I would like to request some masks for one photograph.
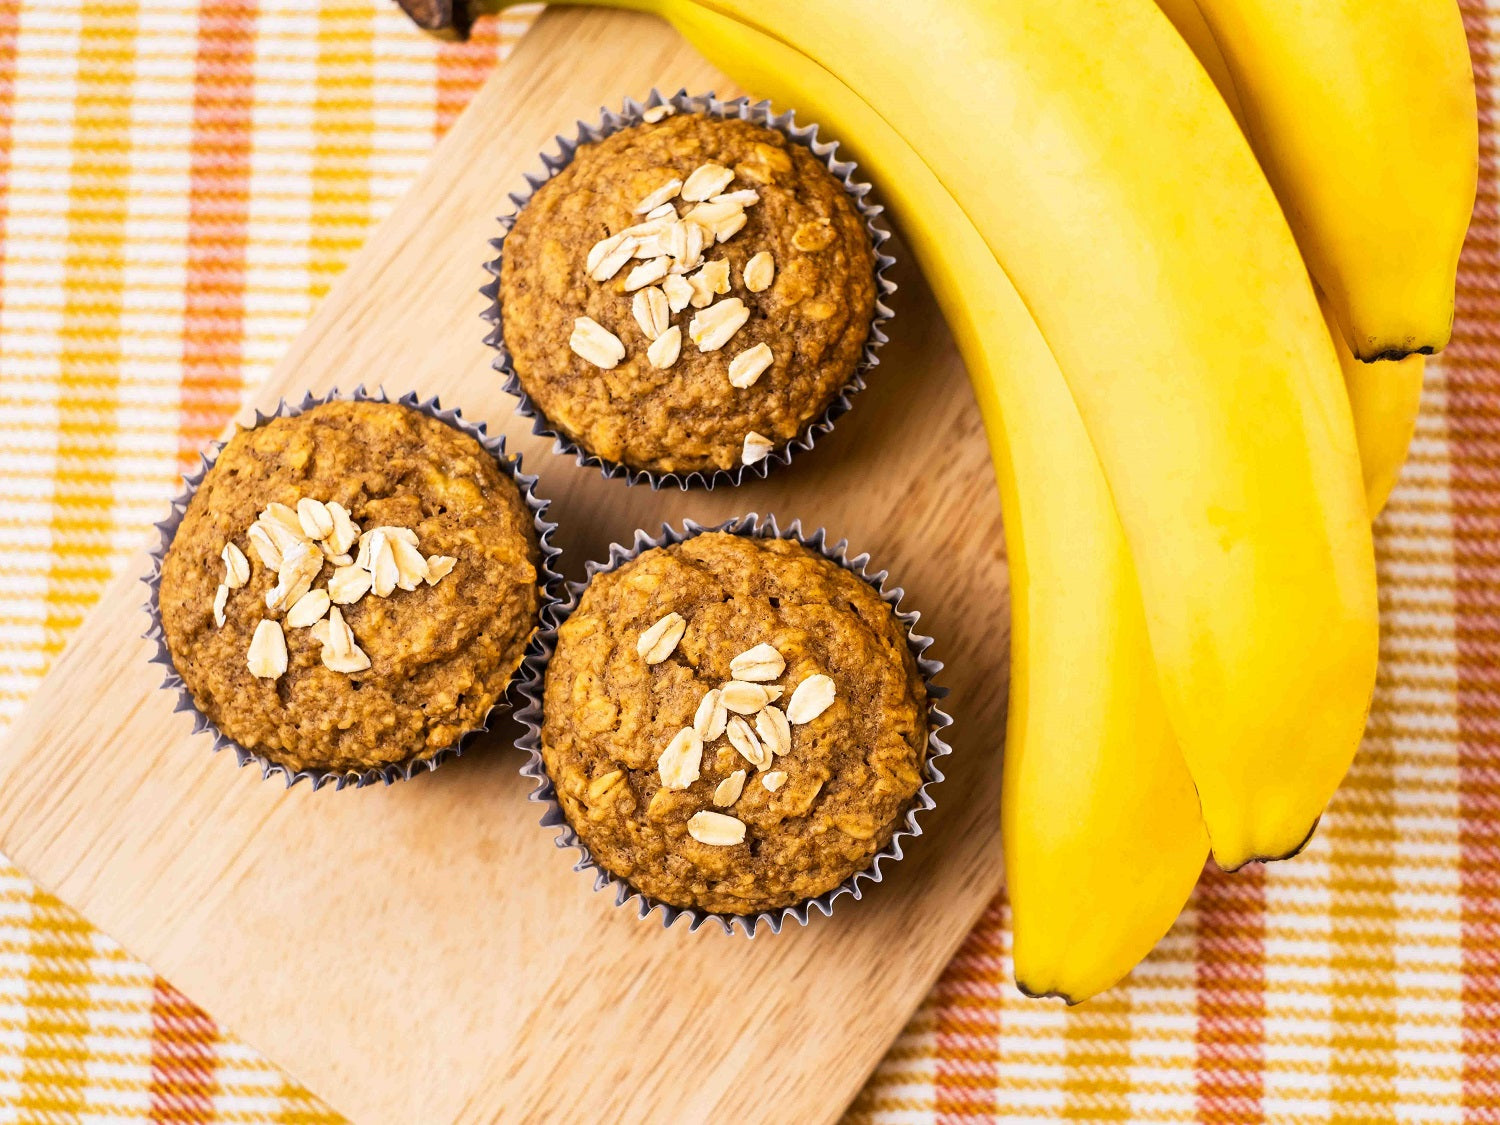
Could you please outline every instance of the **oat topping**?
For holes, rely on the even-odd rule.
[[[787,669],[785,659],[773,644],[761,642],[733,657],[729,665],[734,678],[706,692],[698,704],[691,726],[679,730],[656,760],[663,788],[684,791],[700,778],[704,750],[722,735],[749,766],[762,773],[763,788],[774,793],[787,782],[787,770],[771,769],[777,757],[788,754],[792,746],[791,722],[806,723],[833,703],[835,691],[832,679],[820,672],[804,678],[787,707],[794,719],[774,705],[785,689],[769,682],[779,679]],[[687,621],[675,610],[662,617],[639,635],[636,649],[648,665],[659,665],[673,654],[686,628]],[[738,768],[720,781],[714,789],[712,803],[719,808],[731,807],[742,795],[748,771]]]
[[[756,730],[763,744],[775,755],[779,756],[788,753],[791,747],[791,734],[789,722],[782,710],[774,705],[767,705],[756,715]]]
[[[387,597],[395,590],[399,575],[399,571],[390,539],[385,528],[377,528],[370,539],[369,564],[372,577],[372,585],[371,592],[378,597]]]
[[[324,589],[310,590],[299,598],[286,613],[284,622],[288,627],[303,628],[309,627],[322,618],[328,613],[331,603],[330,594]]]
[[[668,301],[669,311],[673,314],[680,312],[689,305],[696,292],[695,287],[684,276],[673,274],[664,280],[661,288]]]
[[[762,642],[733,658],[730,666],[732,674],[736,680],[758,682],[772,681],[780,677],[785,666],[785,662],[774,646]]]
[[[771,692],[764,684],[737,680],[731,680],[721,688],[721,702],[729,711],[743,715],[753,715],[771,701]]]
[[[696,840],[707,845],[718,846],[732,846],[743,842],[746,830],[744,823],[735,818],[726,815],[705,810],[697,813],[688,821],[688,833]]]
[[[688,272],[701,264],[702,253],[709,240],[709,234],[700,224],[681,221],[673,226],[673,242],[681,244],[682,254],[676,256],[677,260],[672,272],[680,274]]]
[[[658,758],[658,771],[663,786],[668,789],[679,790],[686,789],[699,778],[703,741],[693,728],[683,728],[673,738]]]
[[[746,770],[740,769],[734,771],[720,782],[716,788],[712,799],[714,804],[722,809],[732,806],[742,794],[747,775]]]
[[[653,285],[636,292],[632,302],[632,313],[643,334],[650,340],[654,341],[670,327],[670,313],[667,297],[662,288]]]
[[[271,569],[279,569],[281,562],[281,555],[274,542],[261,524],[257,522],[248,529],[247,534],[251,547],[263,565]]]
[[[757,432],[752,431],[745,436],[742,455],[742,463],[746,465],[754,464],[766,458],[772,451],[774,447],[770,440]]]
[[[397,587],[406,591],[413,591],[428,580],[428,566],[427,561],[414,544],[403,538],[394,536],[387,539],[397,570]]]
[[[723,347],[748,320],[749,311],[740,298],[732,297],[716,303],[698,312],[690,321],[688,335],[690,340],[704,353],[715,351]]]
[[[642,119],[645,123],[654,124],[675,112],[673,107],[665,103],[643,110]]]
[[[281,623],[266,617],[257,625],[246,657],[254,676],[278,679],[287,668],[284,628],[308,628],[323,645],[322,662],[332,670],[349,673],[367,670],[370,664],[337,606],[354,604],[367,594],[386,597],[398,589],[412,591],[424,583],[434,585],[453,571],[457,560],[449,556],[422,556],[417,533],[409,528],[386,525],[362,532],[342,505],[303,496],[294,508],[276,502],[267,506],[247,530],[247,539],[262,565],[277,572],[277,582],[264,595],[268,612],[284,614]],[[249,583],[251,562],[232,541],[221,552],[227,575],[216,591],[212,612],[216,626],[223,628],[230,593]],[[326,559],[335,566],[324,587],[314,587]],[[358,540],[357,562],[346,553]]]
[[[703,201],[719,194],[735,178],[732,170],[715,163],[707,163],[694,170],[682,184],[680,193],[683,200],[694,202]]]
[[[823,674],[815,674],[803,680],[793,692],[786,710],[786,717],[789,723],[799,725],[811,722],[831,706],[835,698],[835,685],[831,678]]]
[[[272,502],[258,516],[276,541],[279,548],[284,551],[289,544],[304,537],[300,520],[294,508],[277,502]]]
[[[316,500],[304,497],[298,500],[296,508],[299,524],[304,534],[311,540],[324,540],[334,531],[333,517],[327,506]]]
[[[639,200],[633,209],[644,221],[595,242],[587,253],[586,270],[595,281],[609,282],[631,258],[643,259],[624,277],[623,292],[632,294],[631,314],[648,342],[645,358],[660,371],[674,366],[681,354],[682,332],[670,319],[690,306],[698,311],[686,326],[689,339],[705,353],[723,348],[749,319],[749,310],[738,296],[714,303],[732,290],[728,260],[701,261],[703,246],[724,243],[746,224],[745,208],[758,204],[761,195],[752,188],[729,190],[735,170],[713,162],[702,164],[683,179],[671,178]],[[568,342],[572,351],[601,370],[612,370],[629,354],[623,341],[590,317],[579,317]],[[774,364],[770,344],[762,343],[737,354],[729,364],[728,379],[735,388],[748,389]],[[748,293],[764,292],[774,281],[775,271],[770,253],[761,250],[745,266],[742,281]],[[748,438],[742,462],[751,465],[765,454],[752,457]],[[662,120],[668,107],[661,106],[657,115],[645,117],[648,122]],[[679,215],[676,201],[690,205]]]
[[[627,292],[632,292],[645,286],[654,284],[667,276],[671,260],[663,254],[643,262],[632,269],[626,277],[624,287]]]
[[[689,303],[695,308],[704,308],[712,304],[715,296],[729,293],[730,284],[730,272],[728,260],[719,259],[705,264],[686,279],[693,293]]]
[[[612,333],[589,317],[577,317],[569,342],[571,350],[593,365],[606,370],[614,368],[625,356],[626,352],[623,343]]]
[[[653,665],[660,663],[670,656],[683,636],[686,626],[686,621],[681,615],[673,612],[663,617],[643,632],[637,640],[637,651],[646,664]]]
[[[715,221],[713,225],[716,243],[722,244],[739,232],[747,223],[747,217],[741,209]]]
[[[751,387],[771,365],[774,357],[771,348],[763,342],[737,354],[731,361],[728,368],[728,378],[731,385],[742,389]]]
[[[701,701],[694,718],[694,728],[705,743],[709,743],[717,739],[725,730],[728,713],[722,702],[720,689],[716,688],[708,690]]]
[[[286,672],[288,659],[284,636],[280,624],[271,619],[262,619],[256,627],[247,651],[247,665],[252,675],[258,678],[276,679]]]
[[[670,368],[679,358],[681,350],[681,329],[674,325],[665,330],[648,348],[647,354],[649,362],[658,369]]]
[[[774,280],[775,270],[773,256],[767,251],[760,251],[749,259],[744,266],[742,279],[747,291],[758,293],[768,289]]]
[[[708,202],[715,203],[727,203],[736,205],[742,208],[750,207],[761,201],[758,193],[752,189],[744,189],[736,191],[711,196]]]
[[[226,575],[223,584],[230,589],[237,589],[244,586],[250,578],[250,563],[239,547],[231,541],[225,544],[221,556],[225,565]]]
[[[733,747],[745,760],[758,769],[764,770],[772,764],[772,754],[762,745],[749,725],[742,716],[736,715],[729,718],[726,727],[726,736]]]
[[[618,272],[633,257],[638,241],[633,237],[623,232],[597,242],[588,254],[587,267],[590,276],[594,281],[604,282],[612,279]]]
[[[283,553],[281,565],[278,569],[278,581],[265,595],[267,608],[273,612],[281,611],[288,608],[307,592],[323,565],[322,554],[310,541],[296,541]]]
[[[354,524],[349,511],[336,501],[330,501],[325,506],[333,520],[333,529],[324,544],[340,556],[344,556],[355,543],[360,533],[358,526]],[[347,561],[335,565],[347,565]]]
[[[720,224],[742,213],[743,208],[736,204],[728,202],[704,202],[698,203],[688,210],[684,218],[688,223],[695,223],[709,230],[716,230]]]
[[[333,671],[350,674],[367,670],[371,665],[370,659],[358,645],[350,628],[337,607],[331,607],[328,611],[326,636],[321,653],[321,659],[324,665]]]
[[[353,604],[370,591],[372,583],[371,574],[366,567],[351,564],[337,568],[330,577],[328,583],[328,590],[332,603],[341,605]]]
[[[634,209],[636,214],[645,215],[676,197],[683,186],[683,180],[674,177],[641,199]]]

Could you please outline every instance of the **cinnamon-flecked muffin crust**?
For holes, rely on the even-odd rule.
[[[195,492],[164,559],[160,584],[161,621],[170,656],[198,707],[228,737],[291,771],[364,769],[431,757],[483,723],[519,664],[538,619],[540,552],[533,520],[516,484],[472,436],[404,405],[364,401],[334,401],[236,433],[227,443]]]
[[[500,277],[502,334],[520,383],[553,427],[596,456],[645,471],[688,473],[752,464],[790,441],[823,413],[849,380],[860,360],[875,312],[876,258],[864,220],[843,185],[810,151],[774,130],[735,118],[683,113],[632,127],[580,148],[568,166],[536,190],[504,240]]]
[[[921,784],[927,733],[927,694],[903,628],[885,601],[861,578],[795,542],[709,532],[672,546],[652,548],[613,571],[596,575],[558,634],[556,649],[546,669],[541,752],[565,816],[597,863],[648,896],[673,906],[742,915],[792,905],[831,890],[865,867],[894,833]]]

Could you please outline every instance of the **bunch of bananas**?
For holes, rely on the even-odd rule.
[[[1450,335],[1456,267],[1476,189],[1476,99],[1462,21],[1453,0],[932,0],[902,5],[845,0],[618,0],[663,15],[741,86],[824,125],[870,170],[959,341],[989,433],[1006,527],[1013,593],[1013,642],[1002,817],[1017,982],[1024,991],[1080,1001],[1114,984],[1150,951],[1181,910],[1209,855],[1226,870],[1300,851],[1349,766],[1363,732],[1377,668],[1378,614],[1371,526],[1404,460],[1421,393],[1423,355],[1442,349]]]

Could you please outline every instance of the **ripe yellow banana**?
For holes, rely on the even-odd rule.
[[[1176,918],[1205,861],[1208,845],[1192,783],[1170,733],[1155,676],[1134,571],[1104,478],[1057,364],[1011,284],[970,222],[917,156],[857,95],[798,52],[731,19],[681,1],[661,10],[709,59],[751,92],[797,109],[854,144],[855,156],[879,184],[906,241],[925,271],[964,355],[991,442],[1005,521],[1012,585],[1011,695],[1002,810],[1007,881],[1012,906],[1016,978],[1025,990],[1080,1001],[1113,984],[1144,956]]]
[[[1158,6],[1172,23],[1207,72],[1242,129],[1244,125],[1244,113],[1228,65],[1196,0],[1156,0]]]
[[[1150,0],[1054,0],[1043,5],[957,0],[927,6],[916,20],[907,8],[848,0],[703,0],[702,5],[752,24],[816,60],[864,99],[913,148],[967,213],[1024,299],[1066,378],[1113,495],[1136,570],[1168,716],[1199,793],[1215,857],[1226,869],[1295,852],[1306,839],[1358,747],[1375,675],[1377,624],[1373,552],[1350,412],[1335,354],[1287,222],[1232,117],[1186,46]]]
[[[1318,298],[1335,343],[1352,409],[1370,518],[1375,518],[1383,508],[1405,460],[1407,449],[1415,428],[1425,365],[1420,354],[1365,365],[1353,356],[1335,312],[1321,291]],[[1262,152],[1248,128],[1246,114],[1230,68],[1196,0],[1156,0],[1196,56],[1254,146],[1264,168],[1270,168],[1274,154]],[[1336,168],[1315,169],[1315,173],[1343,185],[1343,178]],[[1293,227],[1299,242],[1308,235],[1302,227]]]
[[[1325,292],[1354,355],[1366,361],[1440,350],[1450,338],[1457,262],[1472,210],[1477,176],[1477,124],[1473,76],[1460,12],[1454,0],[1381,0],[1370,2],[1315,0],[1162,0],[1162,5],[1196,51],[1201,37],[1187,8],[1196,7],[1220,52],[1248,135],[1286,211],[1315,280]]]

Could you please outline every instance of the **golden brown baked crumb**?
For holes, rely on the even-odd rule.
[[[200,709],[237,743],[289,768],[358,769],[432,756],[481,722],[517,668],[537,620],[539,550],[532,518],[515,484],[472,437],[404,405],[336,401],[235,434],[198,487],[164,561],[160,592],[162,622],[173,661]],[[272,502],[294,507],[303,498],[338,502],[365,531],[384,525],[411,529],[426,555],[457,560],[442,578],[337,606],[312,628],[293,627],[284,610],[268,610],[265,594],[278,584],[246,532]],[[274,679],[253,676],[246,660],[252,637],[262,619],[283,625],[287,670]],[[338,610],[370,662],[367,670],[345,674],[325,666],[321,641]],[[232,542],[250,563],[248,580],[225,595],[223,627],[214,621],[215,590],[227,573],[222,551]],[[336,566],[325,561],[311,585],[326,589]]]
[[[847,382],[862,353],[875,308],[874,254],[864,222],[843,187],[809,151],[775,131],[739,120],[678,113],[656,124],[636,126],[579,149],[572,163],[536,192],[505,239],[501,279],[503,332],[520,381],[550,423],[595,455],[641,469],[682,472],[734,467],[743,455],[747,433],[764,435],[781,447],[817,418]],[[661,367],[648,355],[662,310],[642,297],[639,317],[626,281],[641,260],[629,261],[604,283],[590,277],[586,260],[593,245],[644,220],[636,204],[672,179],[687,181],[706,164],[723,166],[735,175],[723,192],[754,191],[759,200],[745,209],[745,226],[722,243],[704,249],[703,260],[728,264],[728,286],[715,294],[716,308],[743,300],[749,317],[721,349],[702,353],[688,335],[695,314],[707,311],[688,307],[670,315],[676,334],[655,338],[655,358],[677,357]],[[736,356],[762,343],[775,357],[749,387],[732,385],[728,367]],[[743,270],[758,255],[770,256],[757,264],[747,288]],[[576,318],[591,320],[574,336]]]
[[[920,785],[927,733],[927,692],[900,623],[874,590],[856,575],[794,542],[707,532],[681,544],[647,551],[617,570],[596,576],[563,627],[546,675],[542,753],[562,808],[598,863],[648,895],[673,905],[739,915],[789,905],[830,890],[858,871],[888,842]],[[707,729],[699,763],[691,759],[695,718],[701,732],[715,708],[703,698],[730,681],[736,656],[741,673],[763,677],[733,691],[748,698],[758,686],[777,692],[777,716],[719,711],[723,733]],[[672,612],[687,623],[671,653],[652,665],[638,652],[638,638]],[[809,721],[787,724],[783,713],[799,686],[816,676],[828,676],[836,694],[821,712],[807,690]],[[648,640],[644,646],[654,658],[665,644]],[[739,745],[753,750],[762,764],[750,763]],[[778,664],[760,645],[771,645],[785,666]]]

